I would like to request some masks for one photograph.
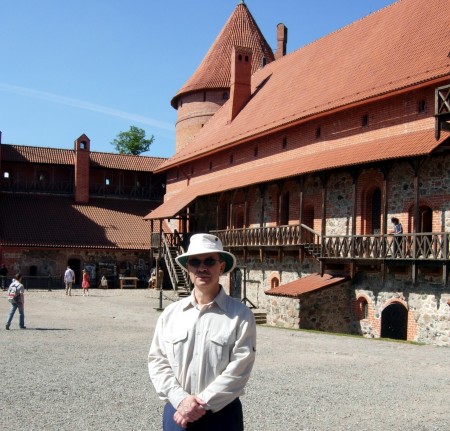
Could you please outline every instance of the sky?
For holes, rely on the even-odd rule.
[[[240,0],[44,0],[0,0],[0,130],[2,134],[1,143],[56,148],[73,149],[75,140],[84,133],[91,140],[91,151],[116,152],[111,143],[120,132],[129,130],[132,125],[145,130],[146,138],[155,137],[150,150],[142,155],[158,157],[171,157],[175,151],[175,126],[177,111],[169,104],[172,98],[194,72]],[[283,22],[288,28],[288,54],[314,41],[394,2],[390,0],[244,0],[271,48],[276,51],[276,25]]]

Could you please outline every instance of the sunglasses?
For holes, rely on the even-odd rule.
[[[203,263],[206,267],[213,267],[218,262],[220,262],[221,261],[213,258],[207,258],[203,260],[196,258],[192,258],[187,261],[188,265],[196,268],[201,267],[199,266]]]

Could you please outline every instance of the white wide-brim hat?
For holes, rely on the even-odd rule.
[[[236,259],[234,255],[228,252],[223,250],[223,245],[220,239],[216,236],[209,234],[196,234],[191,237],[189,246],[187,252],[175,258],[175,260],[183,269],[187,270],[187,263],[188,257],[196,255],[211,253],[219,253],[224,261],[225,263],[225,268],[223,274],[225,274],[233,270],[236,265]]]

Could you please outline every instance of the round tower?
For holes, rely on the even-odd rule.
[[[274,54],[261,32],[244,2],[238,4],[234,11],[210,48],[199,67],[172,99],[171,104],[178,112],[176,127],[176,153],[183,149],[207,122],[229,98],[231,79],[231,58],[233,48],[237,46],[250,48],[253,52],[251,70],[252,74],[269,62],[274,61]]]

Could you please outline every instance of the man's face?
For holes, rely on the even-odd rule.
[[[225,262],[220,261],[220,255],[217,253],[209,253],[190,256],[187,261],[187,267],[190,278],[195,287],[201,289],[206,289],[209,287],[217,287],[219,283],[219,276],[223,273],[225,266]]]

